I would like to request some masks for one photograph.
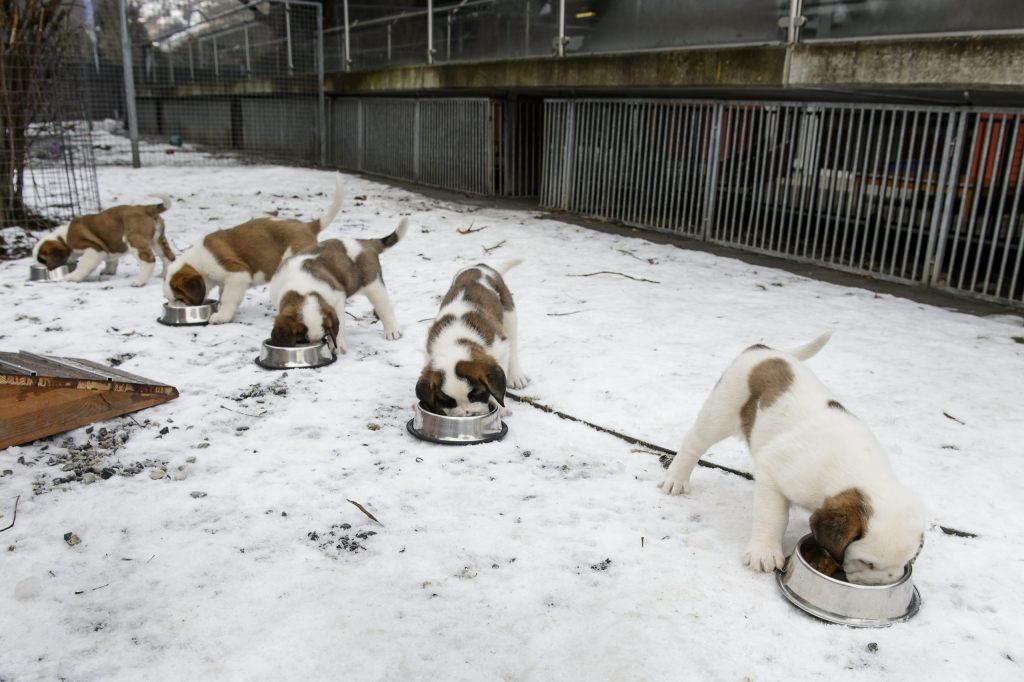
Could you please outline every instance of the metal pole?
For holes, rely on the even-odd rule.
[[[530,31],[531,9],[531,4],[530,0],[526,0],[525,5],[525,24],[524,47],[523,56],[528,56],[530,53]]]
[[[343,70],[348,72],[351,68],[350,39],[349,5],[347,0],[343,0],[344,28],[344,59]],[[389,27],[389,53],[390,51],[390,25]]]
[[[285,4],[285,18],[286,38],[287,60],[287,67],[289,75],[293,74],[294,70],[292,40],[291,17],[290,4]]]
[[[243,28],[244,36],[245,64],[245,70],[247,75],[251,73],[250,39],[248,25],[246,23]]]
[[[194,61],[193,50],[193,39],[187,39],[188,50],[189,64],[189,70],[190,80],[194,81],[195,79]]]
[[[565,47],[566,43],[565,30],[565,0],[559,0],[559,6],[557,48],[557,57],[565,57]]]
[[[318,79],[318,119],[317,123],[319,132],[320,158],[320,165],[327,166],[327,138],[326,115],[324,57],[323,6],[317,4],[316,11],[317,45],[316,64]]]
[[[134,79],[131,48],[127,24],[126,0],[120,0],[119,4],[121,25],[123,72],[125,91],[127,121],[131,146],[132,162],[132,167],[137,168],[141,167],[139,151],[138,128]]]
[[[215,77],[219,77],[219,51],[217,41],[217,37],[216,35],[212,37],[213,59]]]
[[[790,0],[787,30],[787,42],[791,44],[796,43],[799,37],[799,29],[802,24],[802,0]]]
[[[427,0],[427,64],[433,64],[433,56],[434,52],[433,45],[433,0]]]
[[[393,23],[387,23],[387,61],[389,65],[392,60],[392,31]]]

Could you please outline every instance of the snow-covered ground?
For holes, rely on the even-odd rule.
[[[118,275],[82,285],[26,283],[28,260],[0,263],[0,347],[119,362],[122,369],[178,386],[180,399],[126,418],[0,452],[0,528],[10,523],[14,497],[20,495],[16,525],[0,535],[0,680],[229,679],[461,680],[1020,679],[1024,676],[1024,589],[1024,507],[1019,489],[1024,463],[1021,390],[1024,367],[1021,320],[1013,315],[984,319],[714,256],[573,227],[534,211],[500,210],[479,201],[445,201],[357,177],[346,177],[346,209],[325,235],[384,236],[406,215],[414,222],[407,238],[381,258],[405,337],[386,342],[366,300],[349,305],[348,355],[323,370],[271,373],[252,362],[273,318],[265,286],[250,291],[234,324],[202,328],[166,328],[155,322],[162,300],[158,278],[139,290],[128,286],[137,266],[126,258]],[[534,382],[522,393],[578,417],[674,448],[719,374],[736,353],[756,341],[789,348],[833,328],[834,339],[810,364],[850,410],[865,418],[886,445],[901,477],[920,492],[931,511],[925,546],[914,573],[925,604],[915,620],[884,630],[856,630],[812,621],[782,599],[772,577],[742,567],[752,499],[751,482],[717,470],[698,467],[690,496],[668,498],[655,488],[663,472],[656,456],[608,435],[517,403],[504,442],[450,449],[413,440],[405,431],[429,321],[454,272],[465,264],[526,257],[506,278],[519,306],[523,366]],[[209,231],[269,212],[311,218],[324,209],[333,181],[330,173],[279,166],[100,168],[104,205],[141,201],[148,190],[169,192],[176,200],[166,217],[171,241],[179,251]],[[734,440],[714,448],[707,459],[749,471],[746,447]],[[109,476],[54,484],[74,458],[86,458]],[[796,510],[787,533],[786,551],[807,528],[807,512]],[[939,525],[977,533],[976,539],[947,536]],[[375,524],[347,500],[359,502],[381,521]]]

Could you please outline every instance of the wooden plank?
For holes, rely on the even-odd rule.
[[[20,374],[0,374],[0,385],[19,386],[34,386],[50,388],[78,388],[84,390],[124,392],[165,395],[170,399],[178,397],[178,392],[173,386],[153,383],[138,384],[117,382],[95,379],[90,380],[47,376],[32,376]]]
[[[52,388],[48,387],[0,385],[0,449],[63,432],[98,421],[118,416],[163,403],[177,397],[177,391],[173,395],[150,393],[146,394],[130,391],[93,391],[74,388]]]

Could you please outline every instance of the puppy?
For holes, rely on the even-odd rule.
[[[125,205],[113,207],[99,213],[77,217],[44,237],[33,247],[33,258],[51,270],[66,264],[76,255],[78,261],[77,266],[65,277],[65,281],[82,282],[92,274],[101,263],[105,264],[102,274],[115,274],[120,256],[130,251],[140,264],[140,271],[131,284],[136,287],[143,286],[152,275],[157,257],[161,258],[165,272],[169,261],[174,261],[174,254],[165,236],[165,226],[161,214],[170,207],[170,198],[164,195],[154,195],[163,201],[158,205]]]
[[[815,539],[842,568],[850,582],[864,584],[888,584],[900,578],[923,544],[924,510],[918,496],[898,481],[881,446],[865,424],[845,409],[802,362],[816,354],[831,336],[826,333],[803,347],[784,353],[757,344],[746,350],[728,368],[706,400],[659,487],[666,494],[688,493],[691,472],[706,449],[731,435],[741,436],[748,442],[755,468],[754,519],[744,562],[754,570],[769,571],[783,567],[782,539],[788,522],[790,503],[814,511],[809,522]]]
[[[424,407],[434,413],[460,417],[490,412],[492,402],[504,408],[504,399],[507,386],[518,389],[526,386],[529,381],[519,366],[517,346],[517,321],[513,298],[501,275],[522,262],[515,259],[495,268],[482,264],[459,271],[443,300],[438,314],[429,332],[427,342],[428,361],[416,385],[416,395]]]
[[[340,209],[341,195],[341,181],[339,175],[331,205],[322,217],[310,222],[264,218],[254,219],[240,225],[208,234],[201,244],[195,245],[183,253],[164,274],[164,296],[169,301],[181,301],[191,305],[200,305],[213,287],[220,287],[220,307],[209,319],[210,324],[226,323],[232,320],[248,288],[271,279],[285,257],[316,245],[318,233],[335,218]]]
[[[274,345],[291,347],[299,344],[320,342],[327,335],[330,342],[343,353],[347,350],[342,323],[346,300],[356,294],[364,294],[370,301],[383,324],[385,339],[399,339],[401,335],[382,276],[379,258],[380,253],[398,243],[406,234],[407,222],[403,217],[393,234],[381,239],[333,239],[324,241],[285,260],[271,282],[271,298],[278,310],[271,336]]]

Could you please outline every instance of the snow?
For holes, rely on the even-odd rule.
[[[16,523],[0,539],[0,679],[488,679],[533,680],[1021,678],[1024,659],[1021,574],[1024,536],[1019,480],[1022,466],[1021,378],[1024,372],[1021,320],[1015,315],[981,318],[702,253],[573,227],[537,211],[496,209],[489,201],[441,199],[346,175],[346,205],[325,236],[384,237],[404,215],[412,222],[407,238],[382,256],[385,278],[405,337],[387,342],[365,299],[349,304],[348,354],[324,370],[271,373],[252,362],[273,318],[266,287],[250,290],[234,323],[217,327],[168,328],[155,323],[162,299],[158,278],[137,290],[128,285],[138,267],[126,257],[117,275],[79,285],[26,283],[28,260],[0,262],[0,348],[117,361],[127,371],[178,386],[180,399],[122,418],[0,453],[0,527],[9,524],[15,496],[21,495]],[[915,620],[884,630],[855,630],[814,621],[780,598],[773,578],[742,567],[754,486],[747,479],[698,467],[689,496],[667,498],[655,488],[662,472],[657,456],[574,422],[514,402],[505,441],[453,449],[416,441],[405,432],[429,322],[454,272],[468,264],[526,258],[506,278],[519,306],[522,366],[534,381],[523,393],[569,414],[674,449],[722,370],[736,353],[757,341],[788,348],[831,328],[836,336],[809,364],[850,410],[864,418],[887,446],[900,477],[922,494],[931,513],[924,549],[914,569],[924,606]],[[176,200],[166,218],[171,242],[179,252],[206,232],[275,210],[283,217],[314,218],[325,206],[334,180],[329,172],[270,166],[174,166],[99,169],[104,206],[143,200],[148,191],[169,192]],[[57,484],[69,445],[97,444],[101,427],[131,438],[103,460],[116,473],[106,480]],[[706,459],[749,471],[745,445],[730,440],[715,447]],[[786,537],[786,552],[807,529],[807,511],[794,510]],[[947,536],[940,525],[977,533],[976,539]],[[374,524],[348,500],[359,502],[382,522]],[[82,538],[73,548],[62,537],[70,531]]]

